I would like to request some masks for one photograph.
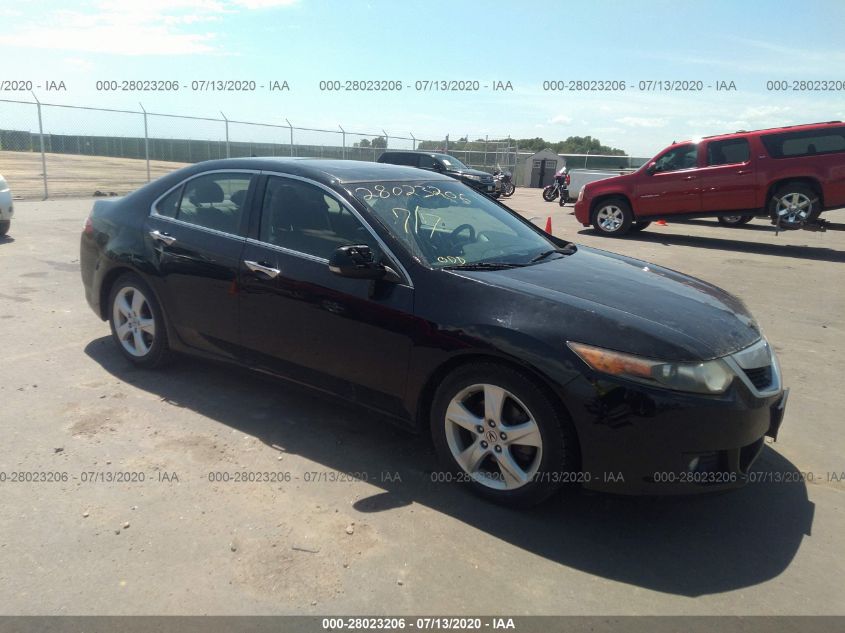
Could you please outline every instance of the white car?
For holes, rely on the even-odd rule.
[[[5,179],[0,174],[0,236],[5,236],[8,232],[10,227],[11,219],[14,213],[14,210],[11,191]]]

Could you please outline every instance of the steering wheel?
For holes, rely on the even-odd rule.
[[[470,230],[470,237],[469,241],[472,242],[476,241],[476,232],[473,226],[465,223],[460,225],[451,231],[450,238],[454,240],[458,235],[462,231],[466,229]]]

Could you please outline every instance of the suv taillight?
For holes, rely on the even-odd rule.
[[[567,187],[569,186],[571,178],[570,179],[570,174],[567,173],[565,176],[565,183]]]

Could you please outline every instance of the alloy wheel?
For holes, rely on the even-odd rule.
[[[538,471],[542,459],[543,441],[539,426],[527,407],[509,391],[493,384],[475,384],[461,390],[450,402],[445,415],[445,433],[448,446],[455,461],[465,473],[478,483],[494,490],[514,490],[531,482]]]
[[[127,286],[120,289],[115,296],[113,307],[113,317],[116,335],[124,349],[131,355],[138,358],[146,356],[150,351],[155,340],[156,330],[155,319],[149,301],[139,289],[132,286]]]
[[[781,223],[788,224],[800,224],[807,220],[812,209],[813,201],[805,194],[798,192],[784,194],[778,201],[775,210],[776,216]]]
[[[616,232],[623,225],[624,219],[624,214],[621,208],[615,205],[607,205],[598,210],[596,217],[597,221],[602,230],[609,233]]]

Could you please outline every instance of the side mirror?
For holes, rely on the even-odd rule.
[[[435,161],[434,166],[434,170],[441,173],[445,171],[445,168],[443,164],[439,162]]]
[[[646,172],[650,175],[652,175],[658,171],[656,161],[652,161],[654,162],[649,163],[646,169]]]
[[[338,276],[356,279],[379,280],[394,282],[401,281],[401,277],[391,268],[375,261],[372,251],[369,246],[363,245],[350,245],[340,247],[333,252],[329,260],[329,270]]]

